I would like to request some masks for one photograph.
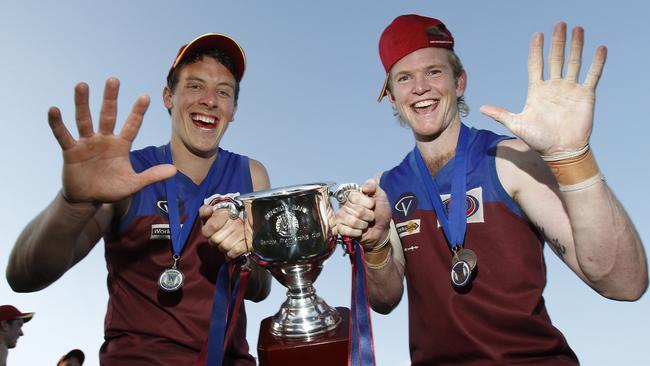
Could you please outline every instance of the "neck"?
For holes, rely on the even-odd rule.
[[[4,366],[6,365],[6,361],[8,354],[8,349],[4,342],[5,341],[0,341],[0,366]]]
[[[455,119],[452,123],[435,138],[426,141],[418,140],[417,139],[416,144],[429,171],[434,176],[455,154],[461,123],[459,119]]]
[[[210,155],[198,155],[188,150],[182,143],[176,144],[172,141],[171,146],[173,163],[176,168],[185,175],[189,177],[194,183],[198,185],[204,180],[208,173],[210,168],[217,156],[218,147]]]

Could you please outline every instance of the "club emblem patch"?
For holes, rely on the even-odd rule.
[[[466,192],[466,211],[467,223],[481,223],[485,222],[483,210],[482,191],[482,187],[479,186]],[[449,211],[450,197],[449,193],[441,196],[441,198],[446,209]],[[437,226],[440,226],[439,222]]]
[[[418,200],[414,193],[407,192],[402,194],[393,207],[397,217],[405,219],[415,212],[418,206]]]

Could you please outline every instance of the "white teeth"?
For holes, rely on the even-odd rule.
[[[215,118],[203,115],[194,115],[193,114],[192,119],[198,121],[205,123],[211,124],[215,124],[216,119]]]
[[[420,101],[414,104],[414,107],[418,108],[422,108],[427,107],[433,105],[434,101],[432,100],[423,100],[425,101]]]

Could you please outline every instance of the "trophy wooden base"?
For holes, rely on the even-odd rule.
[[[271,334],[272,317],[265,318],[261,323],[257,349],[260,366],[300,366],[304,365],[315,366],[328,366],[347,365],[349,332],[349,309],[342,307],[336,307],[341,317],[341,324],[330,334],[322,336],[310,341],[287,340],[276,337]]]

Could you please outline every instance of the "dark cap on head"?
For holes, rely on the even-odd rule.
[[[68,360],[74,357],[78,360],[80,364],[83,364],[85,360],[85,354],[79,349],[73,349],[66,354],[61,357],[57,363],[57,365],[64,361]]]
[[[2,305],[0,308],[0,321],[16,319],[23,319],[24,324],[25,323],[31,320],[34,314],[33,312],[25,313],[20,312],[17,308],[11,305]]]
[[[441,48],[445,48],[453,51],[454,45],[454,40],[452,34],[440,20],[413,14],[397,16],[393,21],[383,32],[379,41],[379,52],[381,60],[386,72],[386,78],[378,99],[380,101],[386,93],[389,73],[394,64],[407,55],[417,50],[428,47]]]
[[[212,48],[216,48],[220,50],[232,60],[234,68],[234,77],[239,82],[243,77],[246,65],[246,58],[243,50],[239,44],[233,39],[227,35],[216,33],[206,33],[194,39],[180,48],[177,55],[172,64],[168,74],[169,76],[182,60],[185,56],[202,49]]]

